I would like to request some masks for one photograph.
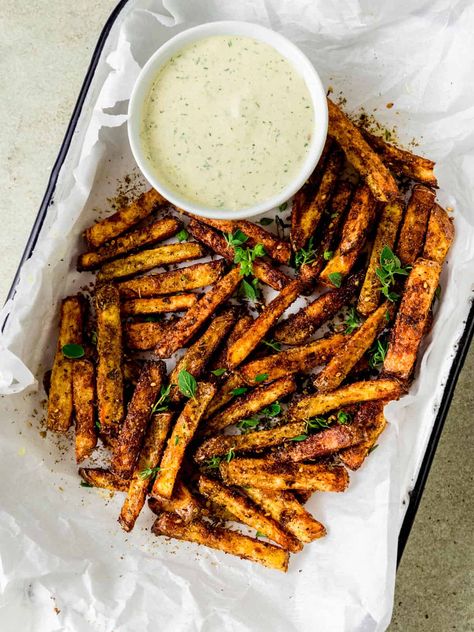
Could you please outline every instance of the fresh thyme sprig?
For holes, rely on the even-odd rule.
[[[396,276],[406,276],[409,274],[410,266],[402,267],[400,259],[394,254],[390,247],[384,246],[382,249],[380,256],[380,265],[376,270],[376,274],[381,283],[380,291],[388,300],[395,302],[400,297],[397,293],[391,290],[397,281]]]

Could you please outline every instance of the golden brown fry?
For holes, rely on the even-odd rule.
[[[126,323],[124,333],[125,343],[128,348],[132,350],[146,351],[154,349],[155,347],[165,334],[168,329],[173,326],[174,320],[170,320],[159,322],[134,322]]]
[[[366,316],[372,312],[378,307],[380,300],[380,289],[381,283],[376,273],[377,270],[380,266],[380,256],[383,248],[386,246],[393,250],[394,245],[398,230],[403,214],[403,204],[397,200],[384,206],[377,228],[376,234],[372,248],[369,263],[359,297],[357,308],[360,313]]]
[[[59,337],[51,375],[48,401],[47,426],[51,431],[66,432],[71,424],[73,408],[72,379],[73,361],[65,357],[62,350],[65,344],[81,344],[83,340],[83,302],[81,296],[68,297],[62,301],[60,312]]]
[[[225,338],[235,321],[235,310],[231,307],[225,309],[221,314],[215,317],[201,337],[192,345],[188,348],[171,373],[169,380],[171,385],[177,385],[179,373],[183,370],[185,370],[197,379],[204,371],[209,360],[213,354]],[[183,396],[177,386],[172,386],[170,393],[170,401],[179,401]]]
[[[79,474],[83,480],[88,486],[106,489],[112,491],[127,492],[129,487],[130,481],[117,476],[108,470],[101,468],[79,468]]]
[[[316,299],[306,307],[301,309],[296,313],[291,315],[277,326],[274,333],[275,340],[291,345],[298,345],[307,341],[317,330],[322,325],[336,314],[344,305],[348,304],[360,286],[361,280],[361,274],[356,274],[351,276],[342,287],[327,292]]]
[[[252,459],[248,458],[234,458],[230,462],[224,461],[220,463],[219,469],[225,483],[245,487],[255,487],[260,489],[281,490],[291,490],[336,491],[345,491],[348,484],[348,474],[344,467],[319,464],[282,463],[269,458]]]
[[[279,379],[269,384],[264,385],[240,396],[234,400],[232,404],[219,412],[213,417],[207,420],[202,429],[206,436],[212,434],[216,433],[240,420],[251,416],[277,400],[288,395],[296,390],[296,385],[293,376],[288,376]]]
[[[399,197],[398,187],[391,173],[366,141],[359,130],[342,111],[338,106],[328,99],[329,117],[329,128],[328,133],[338,142],[349,161],[364,178],[376,199],[382,202],[389,202]]]
[[[401,227],[396,250],[401,262],[404,266],[413,264],[422,251],[430,212],[434,205],[435,195],[433,191],[421,185],[416,185],[413,189],[411,196],[408,203],[404,219]]]
[[[177,420],[167,444],[152,491],[152,496],[162,496],[166,498],[171,498],[176,479],[180,470],[186,449],[195,434],[200,420],[207,406],[214,395],[216,390],[212,383],[198,382],[195,395],[188,400]]]
[[[164,513],[157,519],[152,527],[153,533],[200,544],[258,563],[270,568],[286,572],[288,568],[289,553],[280,547],[255,539],[232,530],[214,526],[203,520],[197,519],[187,525],[172,514]]]
[[[237,340],[230,347],[227,354],[227,366],[232,369],[238,366],[255,348],[259,344],[266,334],[276,323],[285,310],[294,302],[301,292],[301,282],[298,280],[293,280],[268,304],[245,333]]]
[[[338,455],[344,464],[352,470],[358,469],[375,445],[377,439],[384,429],[386,425],[386,420],[384,414],[384,404],[381,402],[369,402],[360,406],[359,415],[365,414],[366,418],[365,425],[366,439],[356,445],[341,450]]]
[[[187,229],[193,237],[230,262],[234,262],[234,249],[228,245],[224,237],[210,227],[194,219],[187,225]],[[253,263],[253,275],[262,282],[279,291],[292,280],[291,278],[273,266],[267,259],[257,258]]]
[[[441,269],[441,263],[420,258],[415,263],[408,277],[392,332],[388,349],[383,368],[384,373],[393,376],[402,381],[408,380],[411,376],[415,365],[419,347],[425,330],[431,306],[439,280]]]
[[[431,210],[430,216],[428,224],[423,254],[423,258],[435,261],[441,264],[443,263],[454,239],[454,227],[452,222],[445,210],[435,203]]]
[[[95,425],[95,383],[94,366],[90,361],[81,359],[74,362],[72,382],[73,386],[73,398],[75,421],[75,450],[76,462],[79,463],[90,455],[96,446],[97,442],[97,437]]]
[[[329,362],[315,378],[313,382],[317,390],[322,393],[332,391],[338,387],[345,379],[351,370],[371,346],[376,338],[387,325],[393,313],[393,305],[387,301],[372,314],[367,319],[351,336],[348,336],[343,346],[334,354]]]
[[[254,319],[250,315],[246,313],[238,319],[225,341],[225,343],[215,358],[210,364],[210,370],[218,369],[226,368],[226,360],[228,348],[244,333],[253,322]]]
[[[169,358],[172,354],[185,345],[194,335],[219,306],[230,298],[236,289],[242,278],[240,272],[239,268],[234,268],[224,277],[210,290],[191,308],[186,313],[162,338],[158,343],[155,349],[155,353],[162,358]]]
[[[153,406],[160,392],[166,370],[163,362],[147,361],[143,366],[139,379],[128,407],[126,416],[113,450],[111,465],[111,470],[121,477],[128,478],[132,476],[135,465],[151,414]]]
[[[375,215],[376,203],[367,185],[360,185],[355,192],[353,200],[342,228],[341,239],[338,248],[339,254],[347,254],[355,250],[361,251],[366,241],[367,235],[373,225],[371,225]]]
[[[198,301],[198,296],[192,293],[184,294],[168,295],[163,297],[136,299],[129,300],[122,303],[122,314],[127,315],[154,314],[159,313],[185,311],[194,305]]]
[[[148,502],[150,508],[154,513],[158,515],[164,512],[177,514],[182,519],[184,523],[188,523],[195,519],[202,513],[202,509],[196,499],[182,481],[178,479],[175,484],[171,498],[165,498],[161,496],[152,496]]]
[[[239,372],[247,384],[254,384],[255,376],[264,374],[268,376],[262,383],[268,383],[280,377],[297,373],[305,373],[317,366],[326,363],[333,354],[339,350],[345,343],[347,336],[340,334],[336,334],[323,338],[321,338],[305,345],[287,349],[251,362],[241,367]]]
[[[296,205],[291,217],[291,229],[290,234],[293,250],[297,251],[305,246],[317,228],[319,224],[330,198],[340,172],[343,161],[343,155],[341,151],[338,147],[334,147],[330,153],[324,168],[319,186],[313,197],[309,199],[306,205]]]
[[[404,394],[404,389],[397,380],[388,378],[384,379],[380,379],[356,382],[340,388],[330,393],[305,396],[294,401],[290,406],[288,410],[288,418],[292,420],[306,420],[318,415],[353,404],[375,400],[390,400],[397,399]]]
[[[151,485],[153,474],[162,456],[165,443],[171,423],[172,417],[171,413],[164,412],[152,416],[150,424],[144,439],[143,444],[130,484],[127,495],[122,507],[120,515],[118,520],[123,529],[128,532],[132,530],[144,504],[148,490]]]
[[[98,363],[97,370],[97,389],[98,413],[101,433],[115,435],[123,419],[124,414],[123,395],[123,378],[121,366],[122,360],[122,334],[120,314],[120,303],[118,290],[113,286],[107,285],[98,289],[96,294],[97,340]]]
[[[204,256],[205,251],[200,244],[193,242],[183,242],[174,244],[164,245],[154,248],[144,250],[110,262],[102,266],[97,276],[97,282],[101,283],[120,278],[130,276],[153,269],[153,268],[169,264],[182,262],[188,260],[198,258]]]
[[[192,290],[211,285],[217,281],[222,275],[224,271],[225,265],[223,259],[206,263],[200,263],[155,275],[145,276],[118,283],[117,286],[120,292],[121,298],[141,298],[150,297]]]
[[[162,206],[167,204],[166,200],[154,189],[150,190],[142,194],[139,198],[120,210],[91,226],[85,232],[86,239],[92,248],[98,248],[103,244],[120,235],[143,219],[149,216],[158,206]]]
[[[208,419],[235,397],[233,392],[235,389],[244,388],[246,391],[246,385],[241,375],[234,373],[228,376],[226,380],[222,384],[206,410],[204,417],[204,419]],[[255,381],[252,386],[258,386]]]
[[[210,499],[214,502],[226,508],[244,524],[257,530],[257,532],[264,533],[267,538],[272,540],[283,548],[292,552],[297,552],[302,549],[302,545],[295,537],[290,534],[285,532],[273,518],[267,516],[255,505],[247,498],[235,490],[227,487],[216,481],[201,475],[198,482],[198,486],[199,492]]]
[[[295,536],[300,542],[309,543],[317,539],[326,535],[326,528],[310,514],[295,497],[290,491],[274,491],[258,489],[254,487],[247,487],[244,492],[270,516],[280,524],[287,531]]]
[[[80,271],[88,270],[92,270],[99,267],[103,264],[122,255],[145,246],[148,246],[171,237],[179,231],[181,223],[173,217],[167,217],[153,222],[115,239],[94,251],[81,254],[78,259],[77,269]]]

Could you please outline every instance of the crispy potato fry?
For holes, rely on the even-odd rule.
[[[200,263],[159,274],[146,276],[121,282],[117,284],[120,294],[122,298],[143,298],[176,293],[205,287],[214,283],[221,277],[224,271],[225,265],[223,259],[206,263]]]
[[[248,458],[234,458],[230,462],[224,461],[220,463],[219,469],[225,483],[245,487],[255,487],[260,489],[281,490],[295,490],[332,491],[345,491],[349,481],[348,474],[344,467],[319,464],[282,463],[269,458],[252,459]]]
[[[421,185],[416,185],[413,189],[411,196],[408,203],[404,219],[401,227],[396,250],[401,262],[404,266],[413,264],[422,251],[430,212],[434,205],[435,195],[433,191]]]
[[[122,208],[110,216],[100,221],[88,228],[85,232],[85,237],[91,248],[97,248],[121,234],[151,214],[156,208],[167,204],[166,200],[154,189],[150,189],[144,193],[136,200],[131,203],[127,206]]]
[[[246,313],[238,318],[230,333],[226,338],[225,342],[221,349],[214,359],[210,362],[209,367],[212,370],[226,368],[226,360],[228,348],[244,333],[253,322],[253,317]]]
[[[371,228],[371,224],[374,218],[377,204],[367,185],[360,185],[355,192],[353,200],[342,228],[341,239],[338,248],[338,252],[344,255],[356,250],[360,252],[366,241],[367,235]]]
[[[192,218],[187,227],[188,230],[193,237],[230,262],[234,262],[234,249],[228,245],[224,237],[210,227]],[[253,263],[253,274],[257,279],[279,291],[292,280],[291,278],[276,268],[266,259],[258,258]]]
[[[319,186],[313,197],[309,199],[305,205],[297,204],[292,212],[290,237],[293,249],[296,251],[306,246],[307,243],[317,228],[330,199],[342,166],[343,160],[343,156],[342,152],[338,147],[334,147],[330,153],[324,168]]]
[[[309,543],[317,539],[326,535],[326,528],[310,514],[295,497],[292,492],[286,491],[276,491],[264,490],[253,487],[247,487],[244,492],[270,516],[280,524],[287,531],[296,537],[300,542]]]
[[[222,408],[230,401],[234,398],[233,390],[246,387],[245,381],[239,373],[234,373],[229,375],[225,381],[221,385],[219,389],[206,410],[204,417],[205,420],[213,416],[216,412]],[[253,386],[257,386],[257,382],[253,382]]]
[[[298,345],[307,341],[317,330],[322,325],[335,315],[344,305],[348,304],[360,286],[362,275],[358,274],[351,276],[342,287],[327,292],[316,299],[306,307],[301,309],[296,313],[291,315],[277,326],[274,333],[274,337],[277,341],[292,345]]]
[[[286,396],[292,393],[296,390],[296,384],[292,376],[288,376],[279,379],[269,384],[264,385],[240,396],[235,399],[232,404],[219,412],[214,416],[206,421],[202,428],[203,432],[206,436],[216,433],[240,420],[251,416],[277,400]]]
[[[365,415],[366,418],[365,423],[366,439],[356,445],[341,450],[338,455],[341,461],[352,470],[358,469],[373,448],[377,439],[384,429],[386,425],[386,421],[383,410],[384,406],[383,402],[371,402],[361,405],[358,415]]]
[[[185,451],[196,432],[200,420],[207,406],[214,395],[216,390],[212,383],[198,382],[195,396],[188,400],[177,420],[166,446],[160,465],[160,469],[155,480],[152,491],[152,496],[162,496],[166,498],[171,498],[175,482],[182,464]]]
[[[437,188],[438,185],[434,170],[435,163],[428,159],[414,154],[386,142],[380,137],[371,134],[364,130],[363,133],[368,142],[377,152],[380,156],[382,160],[392,171],[398,175],[403,175],[429,186]]]
[[[83,253],[79,256],[77,267],[78,271],[92,270],[101,266],[101,265],[122,255],[138,249],[142,247],[151,245],[159,241],[165,240],[173,236],[179,231],[181,224],[176,218],[168,217],[153,222],[115,239],[102,246],[95,251]]]
[[[123,379],[131,384],[135,385],[137,383],[142,369],[143,363],[142,361],[128,359],[123,362],[122,367]]]
[[[266,334],[276,323],[285,310],[294,302],[299,295],[301,290],[301,282],[298,280],[293,280],[266,306],[262,312],[244,334],[230,346],[227,355],[227,366],[232,369],[238,366],[255,348],[259,344]]]
[[[349,119],[338,106],[328,99],[329,117],[329,128],[328,132],[339,144],[350,162],[366,181],[376,199],[382,202],[389,202],[399,197],[398,187],[391,173],[379,157],[365,140],[360,131]]]
[[[154,349],[158,343],[163,337],[168,329],[173,326],[174,320],[154,322],[131,322],[125,324],[124,335],[126,345],[130,350],[146,351]]]
[[[116,279],[135,275],[139,273],[147,271],[159,266],[186,261],[204,256],[205,251],[201,245],[195,242],[184,242],[180,243],[159,246],[155,248],[144,250],[110,262],[102,266],[97,276],[97,283],[102,283]]]
[[[387,246],[393,249],[398,230],[403,214],[403,206],[399,200],[384,206],[373,243],[369,263],[359,297],[357,308],[360,313],[366,316],[376,310],[380,302],[380,280],[377,275],[376,272],[380,265],[380,256],[384,247]]]
[[[214,502],[221,505],[227,509],[243,523],[255,529],[259,532],[264,533],[268,539],[272,540],[283,548],[292,552],[297,552],[302,549],[302,545],[295,537],[290,534],[285,532],[273,518],[266,516],[262,511],[247,498],[235,490],[227,487],[216,481],[201,475],[198,482],[198,488],[200,493],[209,498]]]
[[[441,263],[420,258],[415,263],[408,277],[390,339],[389,345],[383,368],[383,372],[404,382],[410,379],[416,362],[418,351],[425,329],[435,292],[438,285],[441,271]]]
[[[315,416],[356,403],[382,399],[383,400],[390,400],[397,399],[406,392],[396,379],[386,378],[356,382],[340,388],[330,393],[320,394],[305,396],[293,401],[288,410],[287,415],[290,420],[306,420]]]
[[[147,492],[150,487],[153,474],[153,470],[157,467],[162,455],[165,443],[172,420],[172,413],[163,412],[152,416],[152,418],[144,439],[143,444],[130,484],[127,495],[122,507],[120,515],[118,520],[123,529],[128,532],[132,530],[143,506],[146,498]]]
[[[51,431],[66,432],[71,425],[73,409],[73,400],[72,381],[73,361],[65,357],[62,350],[65,344],[81,344],[83,340],[83,298],[78,295],[69,297],[62,301],[60,311],[59,336],[50,381],[47,417],[47,426]]]
[[[280,547],[255,539],[232,530],[214,526],[203,520],[197,519],[187,525],[172,514],[163,513],[155,522],[152,527],[152,532],[156,535],[162,535],[204,545],[263,565],[269,568],[286,572],[288,568],[289,553]]]
[[[122,334],[120,314],[120,303],[118,290],[113,286],[107,285],[98,289],[96,294],[97,338],[98,363],[97,370],[97,389],[98,411],[101,433],[115,435],[123,419],[124,414],[123,395],[123,378],[121,366],[122,362]]]
[[[216,316],[201,337],[192,345],[188,348],[173,370],[170,374],[169,382],[173,385],[177,385],[179,373],[183,370],[188,371],[193,377],[197,378],[201,376],[204,371],[209,360],[216,350],[222,343],[235,321],[236,314],[235,309],[231,307],[224,310],[221,314]],[[170,393],[170,401],[178,401],[184,397],[177,386],[172,386]]]
[[[185,311],[194,305],[198,299],[198,295],[191,293],[183,294],[169,295],[161,297],[137,299],[133,299],[123,302],[121,308],[122,314],[127,315],[153,314],[158,313]]]
[[[177,479],[175,484],[171,498],[165,498],[161,496],[152,496],[148,502],[150,508],[154,513],[158,515],[164,512],[177,514],[182,519],[184,523],[188,523],[198,517],[201,513],[205,513],[196,499],[180,479]]]
[[[161,339],[158,343],[155,349],[155,353],[162,358],[167,358],[187,343],[219,306],[231,297],[242,279],[239,268],[234,268],[224,277],[210,290],[191,308],[186,313]]]
[[[338,387],[345,379],[352,369],[368,350],[372,345],[377,336],[384,330],[393,313],[393,304],[387,301],[372,314],[367,319],[352,335],[347,338],[344,344],[332,357],[329,362],[315,378],[313,382],[317,390],[322,393],[332,391]]]
[[[268,377],[261,383],[268,383],[278,378],[296,373],[305,373],[317,366],[326,363],[330,357],[340,349],[345,343],[347,336],[340,334],[335,334],[328,337],[321,338],[305,345],[291,348],[253,361],[241,367],[239,372],[247,384],[254,384],[255,376],[264,374]]]
[[[431,210],[427,230],[423,254],[423,258],[435,261],[441,264],[443,263],[454,239],[454,227],[452,222],[445,210],[435,203]]]
[[[101,468],[79,468],[79,474],[83,480],[88,486],[106,489],[112,491],[127,492],[129,487],[130,481],[117,476],[108,470]]]
[[[97,435],[95,425],[95,384],[94,365],[88,360],[80,359],[73,363],[73,375],[72,379],[73,389],[73,403],[75,419],[75,448],[76,462],[79,463],[89,456],[97,445]]]

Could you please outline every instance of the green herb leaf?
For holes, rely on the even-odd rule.
[[[93,486],[93,485],[85,481],[81,481],[80,484],[81,488],[82,487],[92,488]]]
[[[79,359],[85,355],[85,351],[83,346],[80,344],[69,343],[71,344],[65,344],[62,348],[62,352],[65,357],[71,359]]]
[[[234,252],[234,263],[240,264],[240,271],[243,276],[247,276],[253,273],[253,263],[256,258],[264,256],[266,253],[264,246],[261,244],[257,244],[252,248],[244,248],[240,246],[233,246]]]
[[[238,387],[230,391],[231,395],[234,396],[238,396],[243,394],[247,392],[248,391],[248,387]]]
[[[435,298],[438,300],[440,300],[442,288],[441,289],[441,285],[438,285],[435,291]]]
[[[263,409],[260,414],[265,417],[274,417],[280,414],[282,409],[281,404],[277,401],[276,401],[269,406]]]
[[[197,383],[194,377],[187,371],[184,369],[179,372],[178,379],[178,387],[180,391],[185,397],[192,398],[195,396],[196,391],[197,387]]]
[[[211,372],[214,376],[219,377],[226,373],[227,369],[223,368],[220,368],[216,369],[211,371]]]
[[[323,257],[325,261],[328,261],[332,259],[334,254],[333,251],[326,250],[323,254]]]
[[[335,272],[330,274],[329,273],[328,277],[331,282],[336,288],[340,288],[342,283],[342,274],[337,272]]]
[[[180,440],[180,436],[177,435],[175,438],[174,445],[176,446],[178,445]]]
[[[381,283],[380,290],[383,296],[394,303],[400,296],[395,292],[391,291],[391,289],[397,282],[396,276],[406,276],[409,274],[410,266],[402,267],[400,260],[393,252],[390,247],[384,246],[381,251],[380,258],[380,265],[376,270],[376,274]]]
[[[270,348],[278,352],[281,350],[281,344],[278,342],[274,340],[268,340],[270,341],[264,340],[261,342]]]
[[[263,217],[265,218],[260,219],[257,223],[263,226],[267,226],[271,224],[274,220],[271,218]]]
[[[225,238],[228,245],[234,248],[240,246],[250,239],[239,229],[233,233],[225,234]]]
[[[238,428],[245,433],[245,432],[258,426],[260,422],[260,419],[255,417],[255,418],[244,419],[239,421],[237,424]]]
[[[171,389],[171,383],[166,387],[161,387],[160,394],[158,399],[153,406],[151,410],[152,414],[154,414],[167,411],[169,407],[169,396]]]
[[[379,338],[369,350],[369,354],[370,356],[369,361],[369,365],[372,369],[376,369],[383,365],[387,352],[388,348],[388,341],[384,338]]]
[[[316,418],[308,419],[306,422],[307,431],[312,430],[317,430],[329,428],[329,424],[327,420],[323,417],[314,417]]]
[[[346,425],[350,423],[352,419],[352,416],[348,413],[340,409],[337,413],[337,423],[341,425]]]
[[[256,531],[255,537],[257,538],[261,538],[262,537],[267,538],[267,536],[263,533],[259,531]]]
[[[299,442],[306,440],[308,437],[308,435],[306,434],[300,434],[290,439],[290,441]]]
[[[315,249],[313,245],[313,237],[311,237],[308,242],[306,249],[302,248],[296,252],[295,257],[295,267],[298,268],[302,267],[303,265],[307,265],[315,261]]]
[[[225,462],[229,462],[235,457],[235,453],[233,448],[230,448],[224,458],[227,461]]]
[[[350,334],[354,331],[360,326],[362,321],[354,307],[351,307],[348,312],[346,317],[345,324],[346,326],[345,333]]]
[[[97,345],[98,337],[97,333],[95,330],[90,332],[90,342],[95,346]]]
[[[253,302],[257,301],[259,297],[258,280],[254,278],[250,284],[247,280],[243,279],[241,285],[241,290],[243,295],[249,300]]]
[[[151,477],[155,477],[158,472],[159,472],[161,468],[159,467],[155,467],[153,468],[145,468],[139,472],[138,476],[142,481]]]
[[[261,382],[265,381],[268,378],[269,374],[267,373],[263,373],[255,376],[254,381],[258,383]]]
[[[378,448],[378,444],[374,444],[376,445],[371,446],[368,451],[368,455],[372,453],[374,450]]]
[[[282,212],[286,210],[288,206],[288,202],[284,202],[278,207],[278,211],[281,212]]]
[[[218,468],[222,459],[219,457],[215,456],[211,458],[204,461],[203,466],[208,469],[213,469]]]
[[[179,242],[182,242],[187,240],[189,236],[189,234],[187,230],[183,228],[178,232],[176,236]]]
[[[94,425],[100,432],[101,429],[101,424],[99,420],[95,420]]]

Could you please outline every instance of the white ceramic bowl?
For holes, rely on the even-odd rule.
[[[223,219],[243,219],[263,213],[282,204],[298,191],[313,171],[321,155],[327,134],[328,116],[326,94],[319,76],[308,58],[292,43],[281,35],[271,30],[255,24],[236,21],[221,21],[204,24],[184,31],[172,38],[157,50],[148,61],[140,73],[132,92],[128,112],[128,133],[132,152],[139,167],[148,182],[168,200],[178,207],[203,217]],[[271,46],[291,63],[295,69],[304,79],[312,100],[314,115],[314,125],[311,143],[307,156],[297,176],[280,192],[264,201],[252,206],[236,210],[220,209],[210,209],[182,198],[164,184],[145,156],[140,135],[144,103],[159,70],[176,52],[198,40],[216,35],[227,35],[251,37]]]

